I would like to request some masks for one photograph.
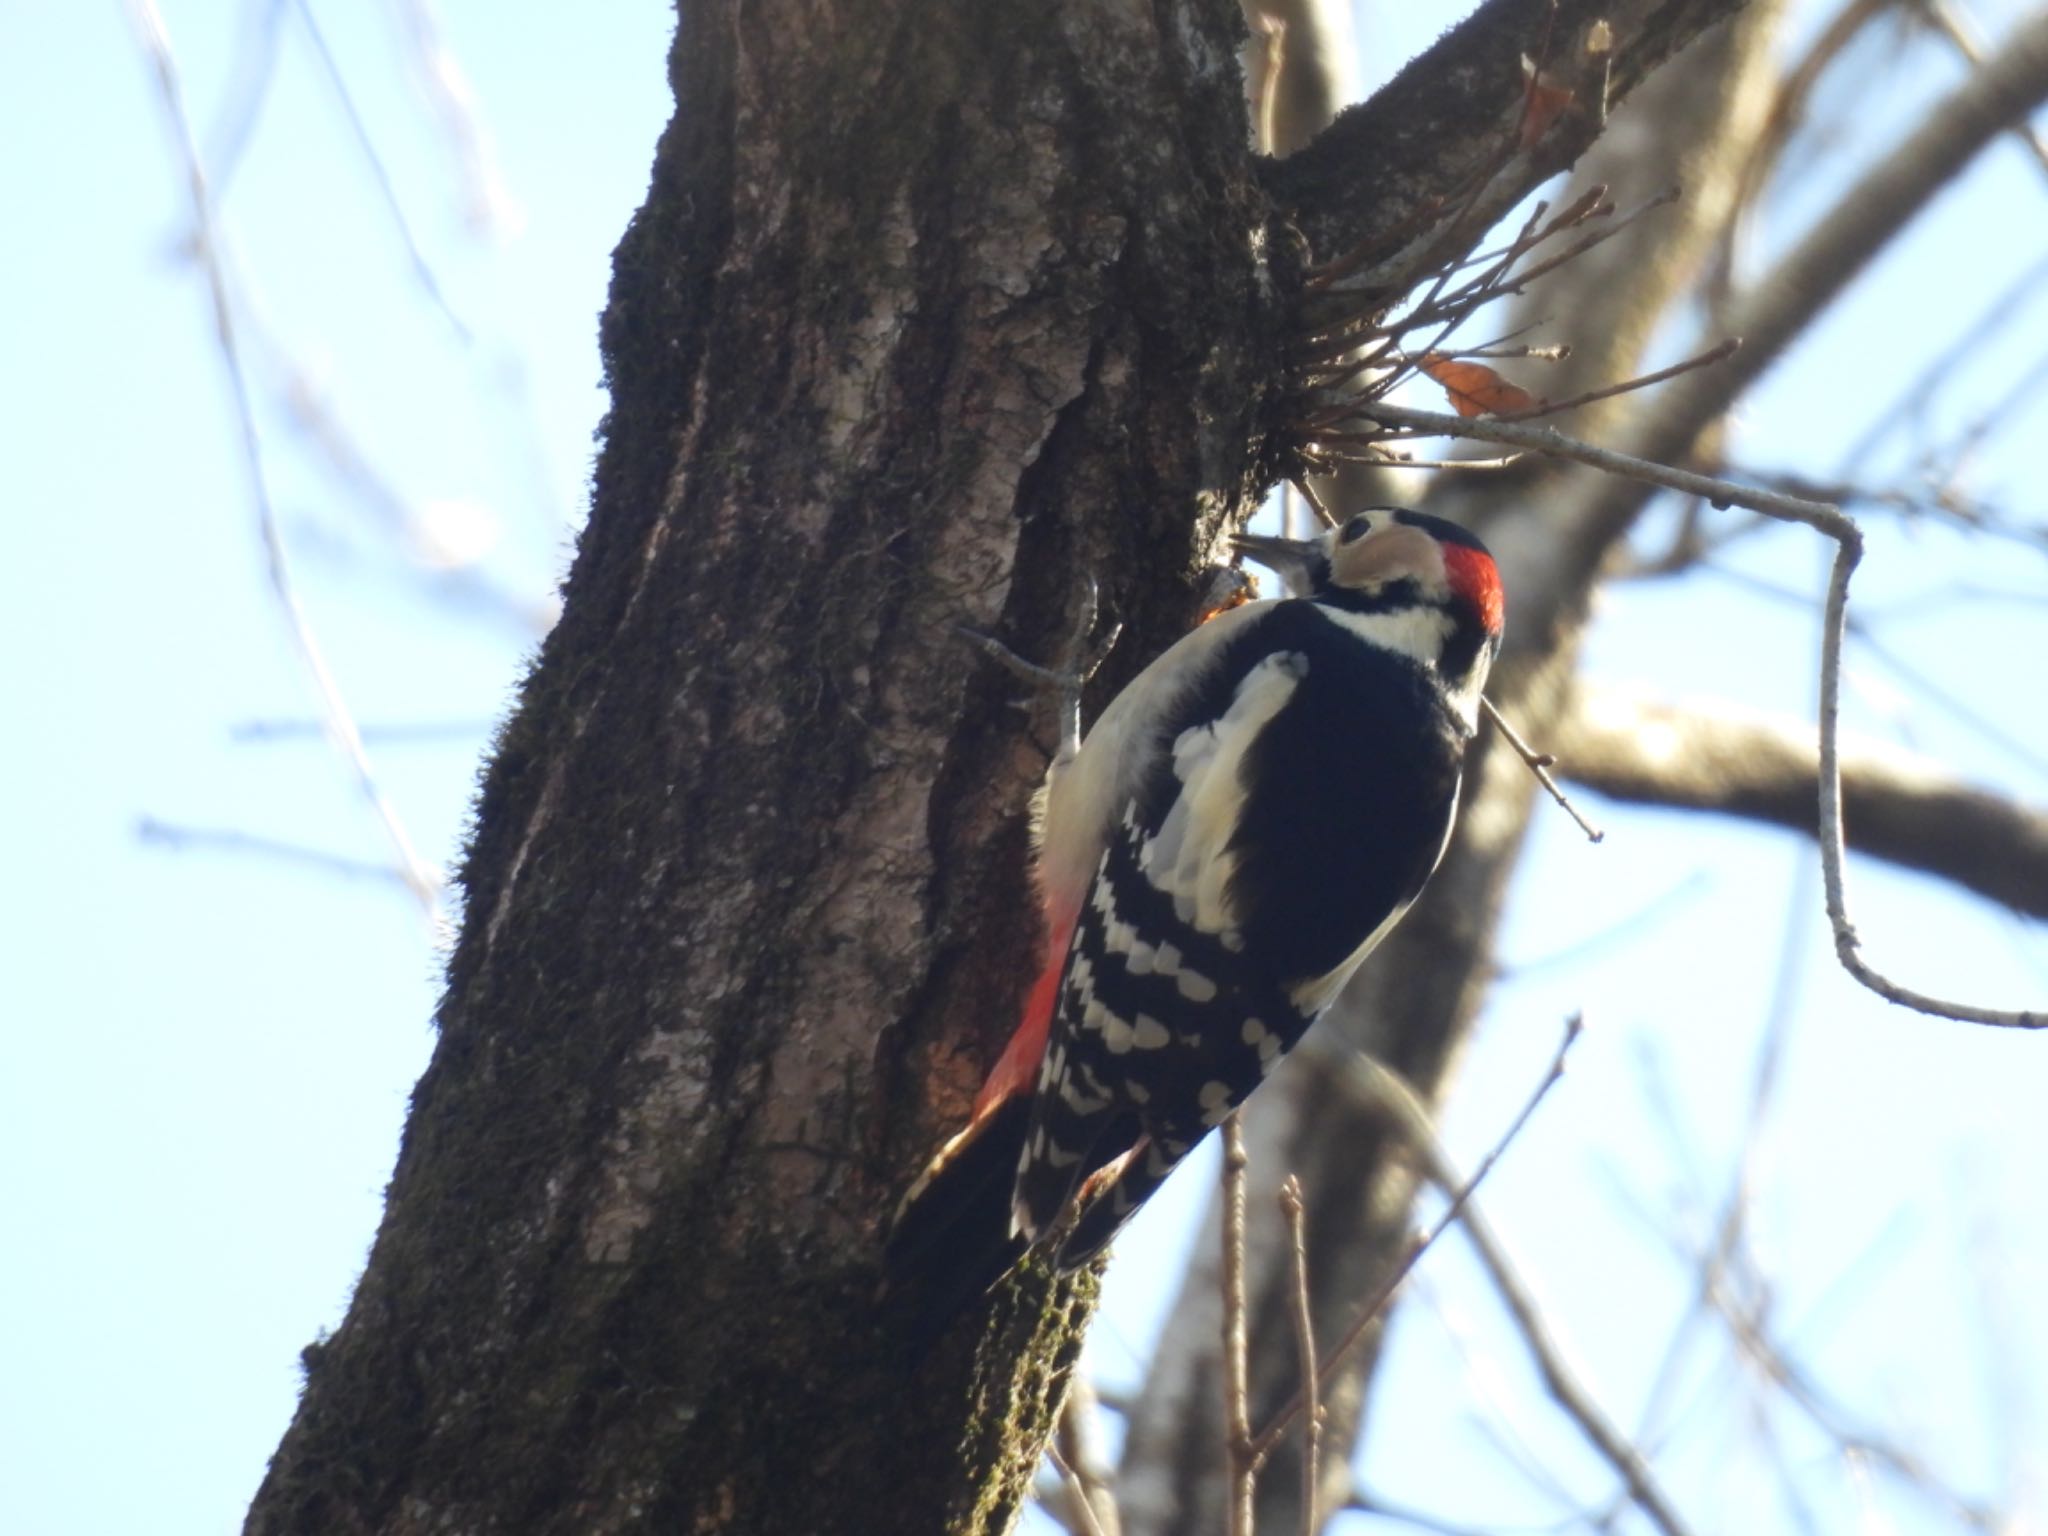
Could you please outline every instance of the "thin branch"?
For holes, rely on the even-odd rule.
[[[1676,1385],[1686,1345],[1698,1323],[1708,1316],[1717,1287],[1722,1286],[1743,1250],[1751,1223],[1751,1213],[1793,1032],[1799,1022],[1798,999],[1807,969],[1810,925],[1804,918],[1812,900],[1815,873],[1809,861],[1796,864],[1784,895],[1783,922],[1770,1004],[1753,1066],[1737,1163],[1712,1222],[1713,1238],[1697,1262],[1687,1264],[1696,1277],[1688,1309],[1675,1326],[1643,1404],[1641,1424],[1651,1425]],[[1790,1477],[1782,1479],[1789,1497],[1795,1490]],[[1766,1437],[1766,1445],[1776,1446],[1775,1437]]]
[[[313,848],[231,828],[205,828],[170,822],[146,815],[137,819],[134,830],[139,841],[174,852],[215,852],[253,856],[294,864],[326,874],[361,880],[373,880],[405,888],[403,873],[389,864],[354,859]]]
[[[1672,922],[1707,891],[1712,883],[1705,870],[1696,868],[1677,878],[1657,895],[1631,902],[1627,914],[1595,931],[1523,959],[1496,959],[1493,969],[1493,981],[1520,980],[1540,972],[1581,964],[1604,952],[1625,947]]]
[[[1856,642],[1859,653],[1881,666],[1915,694],[2034,772],[2048,774],[2048,761],[2035,752],[2029,743],[1992,717],[1966,703],[1953,688],[1945,686],[1876,638],[1860,615],[1849,616],[1845,633]],[[1811,595],[1735,568],[1709,563],[1702,568],[1717,579],[1809,614],[1818,606]]]
[[[1957,371],[1976,365],[1989,339],[2015,324],[2030,296],[2048,285],[2048,254],[2028,267],[1984,309],[1982,313],[1915,377],[1909,381],[1844,454],[1841,463],[1849,472],[1866,465],[1902,423],[1920,414]]]
[[[1289,481],[1326,529],[1337,526],[1337,520],[1326,503],[1305,478],[1297,477]]]
[[[1492,1525],[1483,1527],[1454,1522],[1408,1505],[1385,1499],[1361,1487],[1355,1487],[1343,1509],[1403,1524],[1441,1536],[1501,1536],[1500,1528]]]
[[[1988,1533],[2003,1529],[1996,1512],[1952,1488],[1918,1451],[1861,1427],[1771,1338],[1757,1309],[1746,1307],[1729,1291],[1725,1279],[1712,1287],[1711,1300],[1743,1353],[1808,1419],[1835,1441],[1845,1454],[1869,1460],[1903,1483],[1944,1506],[1973,1530]]]
[[[434,268],[419,244],[383,158],[375,144],[340,65],[329,46],[308,0],[296,0],[296,9],[312,43],[315,54],[337,98],[353,138],[368,167],[408,257],[414,276],[429,300],[449,324],[459,342],[466,346],[473,344],[474,335],[447,298]]]
[[[1541,1306],[1522,1279],[1502,1243],[1475,1205],[1465,1206],[1463,1230],[1536,1363],[1548,1391],[1625,1484],[1629,1498],[1668,1536],[1687,1536],[1688,1527],[1658,1483],[1645,1458],[1600,1407],[1576,1375],[1543,1316]],[[1426,1175],[1445,1192],[1469,1191],[1478,1178],[1462,1183],[1438,1139],[1420,1097],[1393,1069],[1368,1057],[1359,1058],[1375,1102],[1391,1114],[1424,1161]],[[1564,1056],[1581,1025],[1575,1017],[1537,1097],[1562,1073]]]
[[[1680,187],[1672,186],[1617,217],[1614,205],[1602,202],[1587,209],[1584,218],[1600,217],[1612,220],[1561,251],[1513,275],[1512,281],[1495,286],[1483,296],[1487,299],[1520,295],[1536,280],[1576,260],[1618,236],[1651,213],[1676,201],[1681,195]],[[1593,188],[1575,209],[1588,203],[1596,193],[1603,200],[1607,190],[1604,186]]]
[[[1055,1443],[1047,1446],[1046,1454],[1067,1493],[1072,1517],[1069,1528],[1081,1536],[1112,1536],[1104,1528],[1090,1500],[1088,1490],[1080,1475]]]
[[[1289,1258],[1292,1283],[1292,1313],[1305,1399],[1302,1515],[1304,1536],[1315,1536],[1321,1525],[1317,1517],[1321,1472],[1320,1461],[1322,1422],[1317,1356],[1309,1285],[1304,1196],[1300,1180],[1291,1173],[1282,1184],[1278,1199],[1289,1230]]]
[[[1466,1208],[1474,1193],[1521,1131],[1551,1088],[1562,1078],[1567,1055],[1583,1031],[1583,1020],[1575,1014],[1566,1024],[1563,1037],[1545,1075],[1513,1121],[1466,1182],[1457,1191],[1432,1227],[1409,1246],[1401,1261],[1363,1307],[1336,1346],[1325,1357],[1315,1384],[1326,1386],[1422,1258]],[[1308,1384],[1251,1441],[1253,1471],[1263,1463],[1307,1405]]]
[[[213,168],[215,186],[224,192],[236,174],[269,91],[276,79],[283,21],[289,0],[264,0],[248,7],[252,21],[237,29],[237,57],[230,76],[217,101],[215,123],[206,136],[210,143],[203,157]]]
[[[152,65],[172,131],[172,139],[182,159],[195,226],[196,243],[208,284],[217,338],[227,372],[271,587],[304,663],[319,692],[330,735],[352,770],[357,786],[387,831],[402,877],[430,918],[438,917],[440,878],[417,854],[410,837],[376,778],[360,735],[299,600],[269,490],[260,436],[241,361],[212,196],[195,143],[167,33],[153,0],[130,0],[131,15],[139,40]]]
[[[1709,288],[1724,299],[1746,218],[1761,200],[1761,192],[1783,156],[1821,77],[1871,23],[1896,10],[1901,0],[1848,0],[1841,10],[1828,20],[1804,54],[1787,68],[1773,91],[1766,121],[1757,133],[1739,171],[1731,205],[1739,215],[1729,221]]]
[[[1849,580],[1862,555],[1863,539],[1859,526],[1836,507],[1712,478],[1582,443],[1549,428],[1417,411],[1380,402],[1358,406],[1360,415],[1409,431],[1482,440],[1547,453],[1614,474],[1700,496],[1716,507],[1739,505],[1769,517],[1810,527],[1836,542],[1824,607],[1820,666],[1818,828],[1826,906],[1839,962],[1859,983],[1888,1000],[1924,1013],[1997,1027],[2048,1028],[2048,1014],[2030,1010],[2001,1010],[1933,997],[1895,983],[1861,958],[1859,937],[1846,909],[1839,737],[1841,663]]]
[[[483,234],[516,225],[518,212],[501,179],[490,138],[477,107],[477,94],[442,36],[434,8],[424,0],[399,0],[398,7],[414,63],[460,169],[470,224]]]
[[[1587,236],[1559,254],[1520,273],[1513,272],[1516,263],[1547,240],[1596,219],[1611,219],[1615,212],[1603,186],[1595,186],[1545,224],[1548,204],[1538,203],[1514,239],[1498,253],[1444,266],[1425,295],[1390,320],[1381,321],[1375,309],[1362,319],[1322,327],[1297,354],[1306,361],[1302,387],[1323,395],[1378,366],[1395,365],[1366,392],[1377,399],[1415,371],[1415,358],[1440,352],[1449,336],[1479,310],[1496,299],[1520,293],[1529,281],[1597,247],[1676,195],[1668,192]],[[1446,294],[1444,290],[1458,270],[1483,261],[1486,269]],[[1432,325],[1437,333],[1420,347],[1401,347],[1401,339]]]
[[[1604,840],[1605,832],[1585,818],[1557,784],[1549,770],[1558,763],[1552,754],[1536,752],[1507,721],[1490,699],[1482,695],[1480,702],[1485,713],[1542,786],[1571,817],[1592,843],[1598,844]]]
[[[1566,1511],[1584,1503],[1567,1483],[1550,1447],[1538,1447],[1532,1424],[1523,1422],[1533,1405],[1520,1400],[1499,1366],[1498,1351],[1481,1338],[1468,1315],[1451,1302],[1427,1274],[1418,1274],[1410,1281],[1414,1297],[1406,1305],[1426,1310],[1456,1359],[1460,1386],[1468,1396],[1473,1429],[1509,1471],[1518,1476],[1536,1498]],[[1372,1113],[1383,1114],[1380,1085],[1375,1081],[1362,1088]],[[1557,1533],[1574,1522],[1568,1519],[1531,1524],[1530,1529]]]
[[[1253,1536],[1253,1500],[1257,1467],[1252,1451],[1249,1417],[1248,1334],[1245,1280],[1246,1174],[1248,1163],[1241,1124],[1235,1112],[1223,1124],[1222,1259],[1223,1343],[1229,1473],[1231,1488],[1228,1536]]]
[[[1096,1391],[1083,1373],[1076,1372],[1061,1411],[1051,1452],[1077,1510],[1075,1525],[1084,1527],[1094,1536],[1120,1536],[1121,1522],[1112,1485],[1112,1475],[1102,1447]]]
[[[1418,458],[1405,453],[1387,452],[1372,446],[1360,453],[1339,452],[1315,455],[1318,460],[1336,464],[1364,464],[1383,468],[1494,472],[1513,468],[1524,456],[1516,452],[1489,459],[1457,459],[1453,460]]]
[[[361,724],[359,728],[363,742],[390,745],[426,745],[450,742],[470,744],[489,735],[493,724],[488,720]],[[254,718],[231,723],[228,729],[229,739],[237,743],[267,744],[325,738],[328,727],[325,722],[311,719]]]
[[[1626,231],[1634,222],[1678,196],[1674,189],[1616,219],[1604,186],[1596,186],[1544,225],[1547,204],[1538,203],[1516,237],[1484,272],[1446,295],[1442,290],[1458,267],[1446,267],[1424,298],[1390,321],[1343,329],[1319,343],[1334,358],[1327,366],[1306,368],[1300,386],[1310,399],[1329,397],[1356,378],[1377,368],[1386,370],[1355,392],[1305,412],[1296,424],[1296,435],[1313,441],[1315,427],[1344,418],[1358,399],[1380,399],[1417,373],[1423,360],[1446,355],[1447,340],[1478,311],[1498,299],[1521,294],[1532,280],[1585,254]],[[1613,221],[1548,259],[1517,273],[1514,264],[1549,238],[1597,219]],[[1435,326],[1435,333],[1418,347],[1407,343],[1414,332]],[[1495,339],[1496,344],[1530,329],[1526,326]],[[1363,351],[1355,350],[1360,342],[1374,343]]]
[[[1740,338],[1729,338],[1704,351],[1666,368],[1630,378],[1619,383],[1587,391],[1562,401],[1545,403],[1540,407],[1501,416],[1495,419],[1513,421],[1530,420],[1559,413],[1622,394],[1633,392],[1724,360],[1740,348]]]

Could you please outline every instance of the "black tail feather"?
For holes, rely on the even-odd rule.
[[[1024,1239],[1011,1235],[1011,1194],[1030,1118],[1030,1096],[1018,1094],[997,1107],[957,1145],[906,1201],[887,1240],[882,1302],[922,1345],[928,1345],[960,1314],[1005,1275],[1026,1250]]]

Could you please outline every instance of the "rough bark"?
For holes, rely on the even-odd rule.
[[[1206,552],[1278,471],[1266,448],[1298,241],[1279,230],[1247,143],[1228,0],[950,10],[873,0],[828,7],[712,0],[685,7],[670,63],[679,108],[658,149],[648,199],[619,248],[602,336],[612,399],[590,517],[552,632],[484,778],[435,1058],[418,1086],[375,1249],[342,1328],[306,1352],[306,1394],[248,1517],[250,1532],[1001,1531],[1012,1521],[1074,1355],[1091,1285],[1024,1276],[922,1360],[873,1306],[880,1228],[908,1174],[959,1114],[1018,1002],[1034,942],[1022,816],[1043,752],[998,677],[951,637],[960,622],[1046,653],[1091,571],[1126,633],[1101,682],[1111,688],[1183,626]],[[1463,31],[1520,35],[1533,7],[1499,0]],[[1344,217],[1362,229],[1399,211],[1351,192]]]

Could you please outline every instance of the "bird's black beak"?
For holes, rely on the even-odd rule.
[[[1322,539],[1300,540],[1281,537],[1240,534],[1231,538],[1232,549],[1272,570],[1291,596],[1308,596],[1314,588],[1314,572],[1326,558]]]

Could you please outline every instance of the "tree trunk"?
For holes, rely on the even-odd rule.
[[[1325,249],[1411,218],[1514,132],[1521,52],[1607,8],[1499,0],[1439,48],[1439,87],[1381,144],[1370,113],[1289,163],[1286,187],[1246,150],[1235,5],[1223,0],[950,9],[866,0],[686,5],[670,62],[679,110],[659,146],[648,199],[619,248],[602,338],[612,396],[591,515],[551,634],[484,780],[435,1058],[418,1086],[377,1243],[342,1328],[306,1352],[306,1393],[248,1518],[250,1532],[1002,1531],[1014,1518],[1070,1368],[1093,1285],[1026,1273],[923,1359],[873,1306],[881,1228],[910,1172],[957,1121],[1018,1006],[1036,942],[1023,816],[1046,746],[1010,705],[1014,688],[952,635],[960,623],[1048,654],[1092,572],[1126,631],[1101,683],[1110,689],[1186,626],[1209,552],[1281,470],[1271,432],[1286,407],[1283,353],[1306,229]],[[1623,90],[1727,1],[1679,0],[1623,28],[1614,88]],[[1501,174],[1524,183],[1577,152],[1598,125],[1573,121]],[[1372,148],[1382,185],[1351,186],[1346,149]]]

